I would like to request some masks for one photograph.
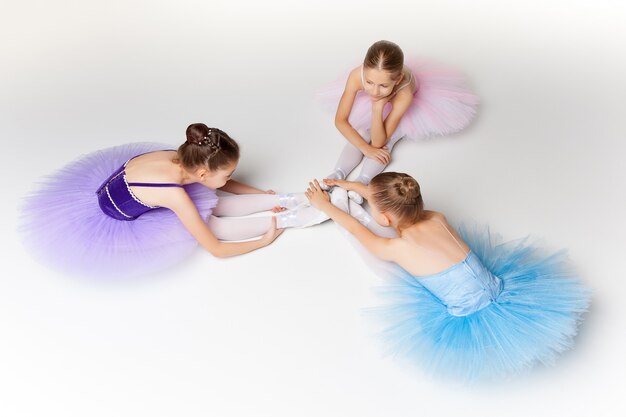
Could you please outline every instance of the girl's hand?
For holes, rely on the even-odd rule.
[[[286,208],[279,206],[275,206],[271,211],[275,213],[278,213],[286,210]],[[263,194],[276,195],[276,193],[274,190],[270,189],[262,192]]]
[[[371,98],[372,105],[373,109],[375,108],[379,110],[382,110],[385,106],[391,99],[393,97],[393,93],[389,95],[384,97],[378,98],[377,99]]]
[[[318,209],[323,211],[323,209],[326,205],[330,204],[330,199],[328,193],[322,190],[319,183],[315,178],[314,182],[310,182],[309,187],[305,193],[305,194],[312,206]]]
[[[384,165],[388,165],[391,160],[391,155],[386,147],[380,148],[376,148],[370,145],[366,145],[365,150],[364,148],[363,154],[367,157],[376,161]]]
[[[325,183],[325,184],[331,187],[336,186],[346,189],[346,184],[350,182],[349,181],[337,179],[329,179],[327,178],[322,181]]]
[[[262,237],[261,239],[264,243],[264,247],[270,244],[279,236],[284,232],[284,229],[277,229],[276,226],[276,218],[272,216],[272,220],[270,228]]]

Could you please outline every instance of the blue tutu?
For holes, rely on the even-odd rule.
[[[70,163],[57,172],[43,179],[38,188],[26,197],[22,203],[19,231],[26,249],[35,258],[44,264],[63,272],[85,276],[121,277],[155,272],[176,264],[194,250],[198,244],[171,210],[164,208],[152,209],[131,221],[118,220],[105,214],[99,205],[97,191],[110,176],[130,159],[143,153],[171,148],[164,145],[149,143],[132,143],[96,151],[84,156]],[[218,200],[215,191],[198,184],[183,186],[197,207],[201,217],[207,219]]]
[[[380,335],[391,354],[413,362],[429,374],[463,380],[496,379],[518,373],[538,363],[549,364],[562,352],[572,347],[578,324],[590,301],[590,292],[572,275],[564,252],[542,257],[536,248],[523,241],[501,243],[487,231],[480,232],[463,230],[458,232],[472,250],[464,261],[441,273],[425,277],[415,277],[395,264],[384,269],[388,284],[376,289],[384,301],[382,306],[368,309],[366,313],[381,321],[383,325]]]

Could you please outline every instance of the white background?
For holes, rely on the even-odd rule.
[[[521,1],[261,1],[248,4],[229,1],[3,1],[0,22],[0,139],[2,143],[2,273],[0,295],[0,416],[509,416],[623,416],[626,411],[623,390],[626,366],[624,246],[626,194],[624,184],[626,69],[626,6],[617,0]],[[381,348],[369,334],[360,311],[371,303],[370,288],[380,282],[331,223],[304,230],[288,231],[269,247],[235,259],[217,260],[199,249],[186,263],[156,276],[127,280],[98,281],[66,277],[35,263],[21,246],[15,230],[18,200],[39,179],[83,153],[128,142],[147,140],[179,145],[189,123],[201,121],[224,129],[237,139],[244,150],[237,177],[260,187],[286,191],[302,190],[309,178],[323,176],[332,167],[343,143],[331,116],[314,103],[314,90],[361,60],[368,46],[379,38],[396,41],[408,55],[425,56],[464,70],[482,100],[477,120],[463,133],[421,144],[399,143],[389,170],[409,172],[421,182],[427,207],[443,211],[452,220],[485,223],[508,239],[532,234],[549,250],[566,248],[583,281],[594,290],[593,303],[572,351],[563,355],[552,369],[540,367],[510,381],[468,387],[432,379],[383,356]]]

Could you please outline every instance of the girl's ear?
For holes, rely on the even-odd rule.
[[[380,213],[381,215],[382,225],[386,227],[387,227],[391,226],[392,222],[390,217],[388,214],[384,213]]]
[[[198,178],[199,176],[200,181],[205,181],[208,177],[209,179],[209,171],[205,168],[200,168],[195,171],[195,174]]]

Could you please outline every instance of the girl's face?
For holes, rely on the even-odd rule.
[[[214,171],[210,171],[206,170],[203,177],[201,181],[207,187],[215,189],[220,188],[226,184],[226,183],[231,177],[237,166],[238,161],[233,161],[228,165],[220,168]]]
[[[375,101],[390,95],[393,91],[394,87],[402,80],[400,76],[396,80],[392,79],[392,73],[377,69],[364,67],[363,73],[364,81],[364,88],[371,99]]]

